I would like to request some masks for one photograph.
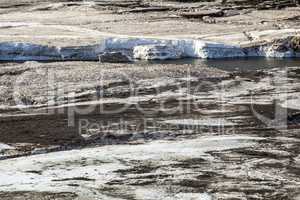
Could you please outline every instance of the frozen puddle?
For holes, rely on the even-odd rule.
[[[171,169],[174,171],[169,171],[166,167],[171,163],[175,163],[183,159],[196,158],[202,158],[207,160],[213,162],[212,158],[205,152],[217,150],[225,150],[253,146],[262,138],[241,136],[213,136],[211,137],[201,137],[196,139],[172,142],[166,141],[157,141],[141,145],[116,145],[93,148],[52,153],[1,161],[0,168],[0,191],[26,191],[49,192],[73,192],[80,196],[87,196],[91,199],[95,199],[95,197],[108,199],[99,188],[104,187],[108,182],[122,179],[122,175],[116,172],[118,170],[132,168],[132,162],[139,166],[144,166],[150,162],[154,163],[158,166],[165,166],[159,170],[166,170],[167,173],[176,173],[179,169]],[[204,194],[196,198],[191,194],[176,194],[179,197],[171,196],[170,199],[198,199],[202,200],[210,199],[208,195]],[[141,192],[141,186],[130,186],[132,193],[139,199],[145,199],[146,193]],[[121,187],[126,187],[126,183],[120,183]],[[152,190],[159,190],[155,186]]]

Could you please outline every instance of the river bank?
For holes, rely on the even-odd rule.
[[[117,1],[90,1],[21,0],[0,2],[0,66],[0,198],[4,200],[31,199],[83,200],[106,199],[170,199],[229,200],[238,199],[299,200],[300,196],[300,139],[299,135],[300,119],[299,81],[300,75],[299,52],[299,8],[296,1],[148,1],[125,0]]]

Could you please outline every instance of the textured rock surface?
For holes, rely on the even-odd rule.
[[[30,62],[23,64],[2,63],[0,69],[1,92],[7,94],[1,97],[0,140],[14,148],[1,152],[0,171],[0,198],[18,199],[21,193],[32,200],[43,196],[67,199],[110,199],[119,198],[146,199],[150,197],[157,199],[191,199],[200,197],[206,199],[279,199],[296,200],[299,193],[299,123],[295,119],[300,108],[284,101],[299,99],[299,67],[265,69],[279,64],[271,60],[260,63],[249,63],[242,61],[238,64],[232,61],[197,61],[193,65],[183,64],[119,64],[87,62],[37,63]],[[116,112],[99,113],[96,107],[93,112],[77,116],[74,127],[68,127],[68,108],[85,106],[100,105],[106,111]],[[292,107],[288,110],[291,122],[286,128],[280,127],[280,121],[272,120],[275,100],[280,104]],[[24,108],[24,102],[14,101],[14,91],[35,103]],[[244,67],[244,71],[228,72],[214,68],[226,63],[225,69]],[[48,72],[54,79],[55,85],[49,85]],[[13,89],[19,77],[23,77],[17,90]],[[248,70],[259,64],[262,70]],[[68,101],[67,92],[72,92],[73,96]],[[289,66],[300,66],[295,60]],[[16,103],[21,103],[23,107],[16,109]],[[20,157],[15,159],[7,158]]]
[[[27,200],[54,199],[61,200],[128,199],[189,200],[193,199],[210,200],[250,199],[255,200],[298,200],[300,192],[299,166],[300,162],[299,114],[300,60],[252,59],[182,60],[118,63],[83,62],[83,60],[97,61],[103,52],[107,52],[108,61],[123,61],[124,57],[117,52],[129,52],[130,57],[136,48],[146,48],[138,57],[143,59],[188,57],[205,58],[240,57],[283,57],[299,55],[299,7],[295,7],[298,2],[290,0],[266,1],[229,0],[225,1],[187,0],[164,1],[158,0],[93,0],[89,1],[53,0],[2,0],[0,4],[0,60],[18,60],[61,61],[53,62],[0,63],[0,200]],[[184,12],[190,17],[182,17]]]

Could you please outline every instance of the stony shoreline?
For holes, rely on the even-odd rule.
[[[3,0],[0,5],[0,62],[0,104],[0,200],[7,200],[94,200],[98,199],[165,200],[299,200],[300,196],[300,105],[300,60],[300,18],[298,1],[291,0],[267,1],[259,0],[255,1],[237,0],[218,1],[176,0],[171,1],[121,0],[62,1],[58,0]]]
[[[279,68],[241,72],[228,72],[208,67],[203,64],[190,65],[174,64],[121,64],[81,62],[63,62],[59,63],[42,63],[28,67],[34,63],[16,64],[2,64],[1,70],[6,71],[1,77],[3,94],[0,121],[0,141],[8,145],[1,145],[0,180],[0,198],[16,199],[22,194],[31,199],[39,199],[43,195],[57,198],[87,200],[100,198],[107,199],[121,198],[148,199],[148,190],[157,195],[150,198],[166,199],[191,199],[198,197],[212,199],[279,199],[298,200],[299,192],[299,114],[299,91],[299,67]],[[51,72],[59,83],[55,88],[68,87],[75,92],[75,101],[69,104],[63,92],[56,96],[56,105],[47,106],[48,88],[47,76],[40,72],[44,70]],[[73,107],[87,106],[92,104],[102,106],[105,110],[120,111],[115,114],[104,114],[96,111],[77,116],[74,127],[68,127],[69,116],[67,111]],[[279,107],[288,106],[289,123],[287,127],[279,127],[280,123],[269,118],[274,112],[274,99],[279,100]],[[20,75],[24,77],[21,87],[17,91],[24,105],[23,109],[16,109],[12,90],[8,86],[13,84]],[[104,96],[98,101],[94,99],[99,83],[94,80],[103,75],[107,78],[101,86]],[[184,92],[187,85],[191,85],[191,92]],[[137,92],[135,96],[130,95],[132,89]],[[251,98],[255,98],[255,104],[251,103]],[[122,112],[124,106],[128,108]]]

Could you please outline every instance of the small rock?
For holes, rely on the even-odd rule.
[[[280,52],[286,52],[290,50],[289,40],[287,39],[277,39],[279,40],[275,40],[271,43],[273,43],[271,47],[274,50]]]
[[[180,13],[180,16],[187,18],[202,18],[206,16],[213,17],[220,17],[224,16],[224,12],[221,10],[198,10],[200,11],[190,12],[184,12]]]
[[[290,44],[292,49],[297,52],[300,52],[300,36],[295,36],[291,38]]]
[[[289,124],[299,124],[300,122],[300,113],[292,113],[294,114],[290,114],[287,119]]]
[[[224,12],[224,16],[226,17],[237,16],[235,15],[240,15],[240,11],[236,10],[228,10]]]
[[[125,63],[132,62],[132,58],[124,52],[116,51],[118,52],[113,51],[115,52],[105,52],[99,55],[99,61],[101,62],[118,63]]]
[[[291,36],[289,37],[277,39],[272,40],[269,45],[267,45],[265,49],[266,55],[266,57],[295,57],[297,53],[300,53],[300,37],[298,36]]]
[[[271,43],[273,43],[272,48],[275,50],[279,51],[279,52],[292,50],[298,52],[296,51],[300,51],[300,36],[292,36],[282,39],[276,39]]]
[[[216,19],[212,17],[208,16],[206,16],[201,19],[206,23],[211,24],[215,24],[216,23]]]

